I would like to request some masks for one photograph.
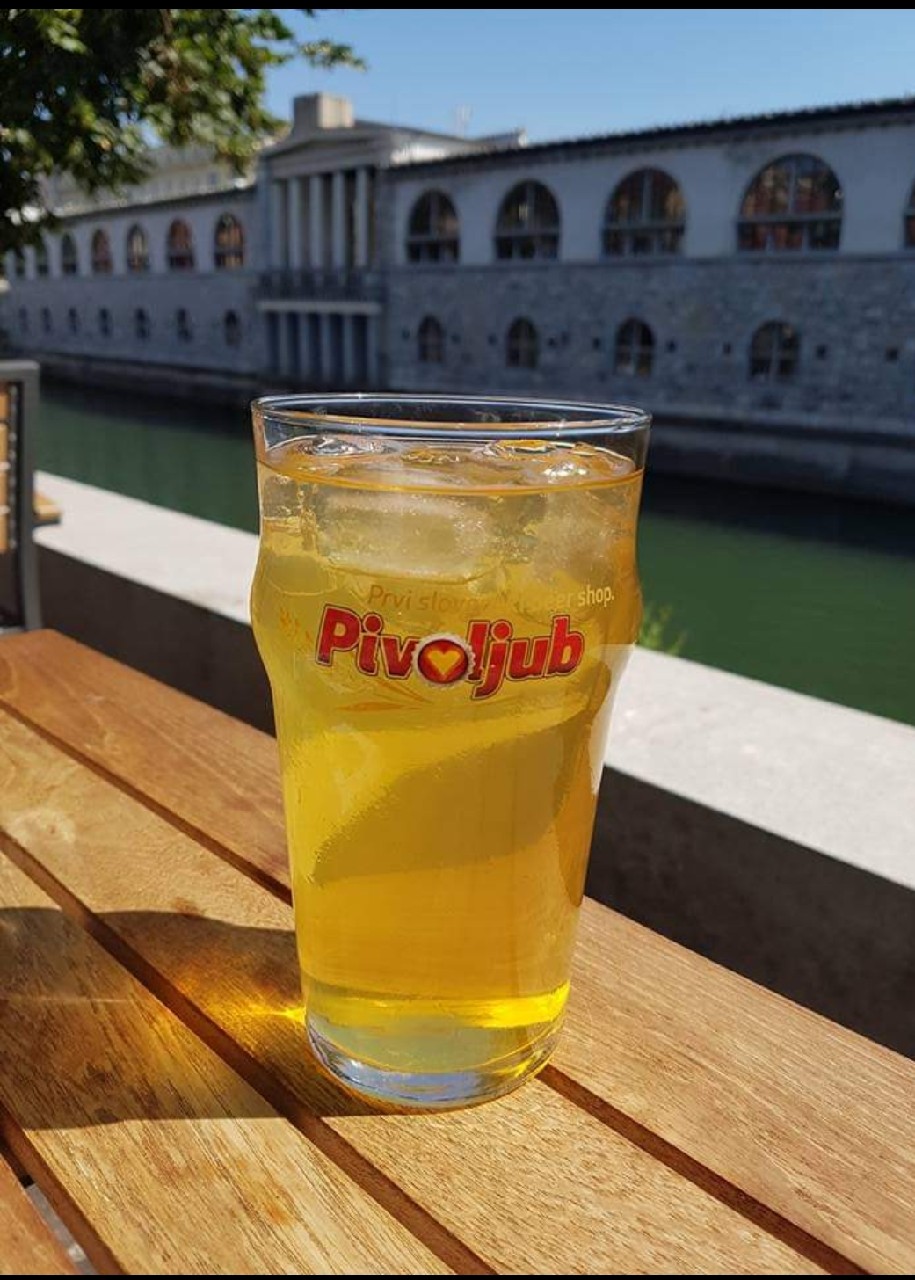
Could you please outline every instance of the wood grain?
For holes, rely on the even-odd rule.
[[[876,1269],[915,1266],[914,1212],[899,1220],[900,1203],[915,1203],[911,1154],[911,1064],[596,906],[586,903],[578,952],[572,1009],[556,1065],[581,1086],[823,1241]],[[272,740],[52,633],[12,638],[0,643],[0,698],[140,793],[194,825],[242,859],[248,854],[266,883],[287,883]],[[195,742],[208,743],[202,766],[199,753],[171,749],[186,723]],[[240,785],[254,797],[254,812],[239,810],[234,797]],[[233,776],[232,760],[246,759],[245,785]]]
[[[0,824],[21,851],[19,855],[99,937],[297,1122],[326,1125],[496,1269],[513,1272],[822,1273],[822,1267],[549,1088],[536,1082],[507,1099],[477,1110],[442,1116],[369,1114],[314,1073],[302,1032],[290,910],[283,902],[156,814],[4,713],[0,718]]]
[[[587,902],[583,911],[568,1025],[553,1065],[592,1092],[870,1270],[882,1273],[915,1268],[915,1063],[755,985],[595,903]]]
[[[271,884],[288,885],[288,870],[276,746],[274,739],[56,633],[43,631],[4,638],[0,650],[0,700],[199,832],[221,843],[227,852]]]
[[[11,1167],[0,1154],[0,1276],[76,1274],[76,1270],[62,1245],[34,1207]]]
[[[441,1272],[444,1265],[276,1112],[4,856],[0,854],[0,971],[3,975],[0,1024],[0,1121],[5,1139],[38,1182],[98,1268],[135,1274]],[[42,813],[67,824],[38,778]],[[123,875],[125,850],[123,827],[119,835]]]

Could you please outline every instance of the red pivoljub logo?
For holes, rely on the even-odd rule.
[[[324,607],[316,645],[316,662],[331,667],[337,655],[349,654],[357,669],[366,676],[405,680],[415,673],[432,686],[446,687],[467,680],[473,700],[491,697],[505,682],[570,675],[580,664],[584,651],[584,635],[572,628],[570,614],[554,615],[548,635],[517,637],[509,620],[473,620],[468,627],[466,637],[440,633],[426,636],[404,636],[386,631],[383,616],[373,610],[361,615],[351,609],[329,604]]]

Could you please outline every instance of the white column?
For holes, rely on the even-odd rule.
[[[337,359],[333,344],[333,337],[332,314],[324,311],[320,316],[321,344],[321,380],[324,387],[334,388],[336,380]]]
[[[273,374],[279,374],[281,367],[281,347],[279,335],[279,326],[280,314],[273,312],[265,312],[268,358],[269,371]]]
[[[315,376],[315,355],[311,338],[310,314],[304,311],[299,313],[299,369],[301,379],[306,383],[313,383]]]
[[[281,180],[274,180],[271,185],[270,202],[271,235],[270,254],[270,267],[283,267],[287,266],[286,247],[286,203],[285,182]]]
[[[312,175],[309,180],[309,259],[311,267],[319,269],[323,266],[323,221],[322,180],[321,175]]]
[[[283,311],[276,312],[277,328],[277,373],[284,378],[290,376],[292,366],[291,353],[289,347],[289,327],[287,323],[287,313]]]
[[[369,221],[371,213],[369,202],[369,189],[368,170],[364,168],[358,168],[356,176],[355,244],[355,267],[360,268],[368,267],[369,227]]]
[[[338,171],[333,174],[332,183],[332,220],[331,241],[332,247],[331,258],[333,267],[339,268],[345,266],[345,176],[343,171]]]
[[[356,381],[356,319],[354,315],[342,314],[341,319],[342,347],[342,385],[348,388],[354,386]]]
[[[293,177],[287,181],[287,220],[288,262],[289,267],[296,270],[302,267],[301,186],[301,179]]]
[[[379,340],[379,324],[377,315],[367,315],[366,320],[366,352],[369,390],[379,390],[379,375],[380,365],[378,344]]]
[[[286,314],[285,319],[287,327],[287,352],[289,365],[288,372],[290,377],[296,378],[300,377],[300,317],[298,313],[291,311]]]

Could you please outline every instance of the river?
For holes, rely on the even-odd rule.
[[[681,656],[915,725],[915,515],[911,510],[822,496],[749,488],[651,474],[649,467],[640,532],[640,564],[646,599],[654,609],[669,610],[663,644],[679,641]],[[45,470],[242,529],[256,530],[257,516],[252,449],[245,413],[96,391],[68,387],[52,387],[43,397],[37,460]]]

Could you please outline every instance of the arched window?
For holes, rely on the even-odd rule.
[[[539,360],[540,341],[537,329],[530,320],[522,317],[514,320],[507,333],[506,342],[506,364],[510,367],[533,369],[537,367]]]
[[[839,181],[832,169],[816,156],[805,154],[785,156],[762,169],[748,187],[741,206],[738,228],[738,249],[749,252],[813,250],[835,250],[839,246],[841,230],[843,195]]]
[[[110,337],[112,329],[112,324],[111,313],[109,309],[104,307],[99,309],[97,319],[99,334],[103,337]]]
[[[674,254],[680,251],[685,225],[685,203],[679,186],[667,173],[658,169],[644,168],[631,173],[617,185],[607,205],[603,233],[603,248],[606,255]]]
[[[214,265],[217,270],[229,270],[244,268],[244,230],[241,222],[231,214],[223,214],[217,221],[214,234]]]
[[[42,239],[35,246],[35,263],[36,275],[39,277],[47,277],[49,274],[49,259],[48,250],[46,242]]]
[[[560,216],[557,202],[548,188],[539,182],[525,181],[515,186],[502,201],[497,220],[495,241],[497,258],[501,260],[520,259],[555,259],[558,255],[560,228]]]
[[[640,319],[630,318],[621,324],[616,333],[614,353],[614,373],[626,375],[649,376],[652,371],[655,346],[655,340],[651,328]]]
[[[192,324],[190,315],[187,309],[182,307],[176,311],[175,322],[176,336],[180,341],[187,342],[192,339]]]
[[[25,277],[26,273],[26,259],[24,251],[20,248],[13,250],[13,270],[16,278],[21,279]]]
[[[148,313],[144,308],[137,308],[134,313],[134,327],[135,337],[139,340],[144,341],[148,339],[150,335],[150,321]]]
[[[144,273],[148,271],[150,266],[149,245],[147,234],[141,225],[135,223],[128,231],[126,241],[126,261],[128,273]]]
[[[79,272],[78,252],[75,240],[70,233],[64,233],[61,240],[61,271],[64,276],[76,276]]]
[[[169,269],[175,271],[194,270],[194,254],[192,232],[187,223],[180,219],[176,219],[170,225],[167,237],[167,259]]]
[[[41,325],[43,334],[51,334],[53,326],[51,310],[46,306],[41,309]]]
[[[242,332],[240,319],[237,312],[233,310],[230,310],[225,313],[223,320],[224,337],[227,345],[231,347],[235,347],[239,345],[241,341]]]
[[[29,330],[29,316],[27,308],[23,306],[18,309],[18,322],[20,333],[27,334]]]
[[[449,196],[439,191],[429,191],[420,197],[413,206],[409,220],[406,246],[408,261],[413,262],[458,262],[460,246],[458,217],[453,203]]]
[[[74,335],[78,334],[79,330],[79,316],[75,307],[70,307],[67,314],[68,326],[69,332]]]
[[[422,320],[418,329],[418,359],[421,364],[440,364],[444,363],[445,341],[445,335],[443,327],[436,317],[429,315]]]
[[[763,324],[757,329],[751,340],[749,371],[751,379],[763,381],[777,381],[790,379],[797,372],[800,350],[800,339],[796,330],[788,324],[774,321]]]
[[[907,248],[915,248],[915,186],[914,184],[909,197],[904,219],[904,246]]]
[[[91,270],[93,274],[111,274],[113,267],[110,242],[108,235],[104,230],[98,229],[93,233],[91,241]]]

